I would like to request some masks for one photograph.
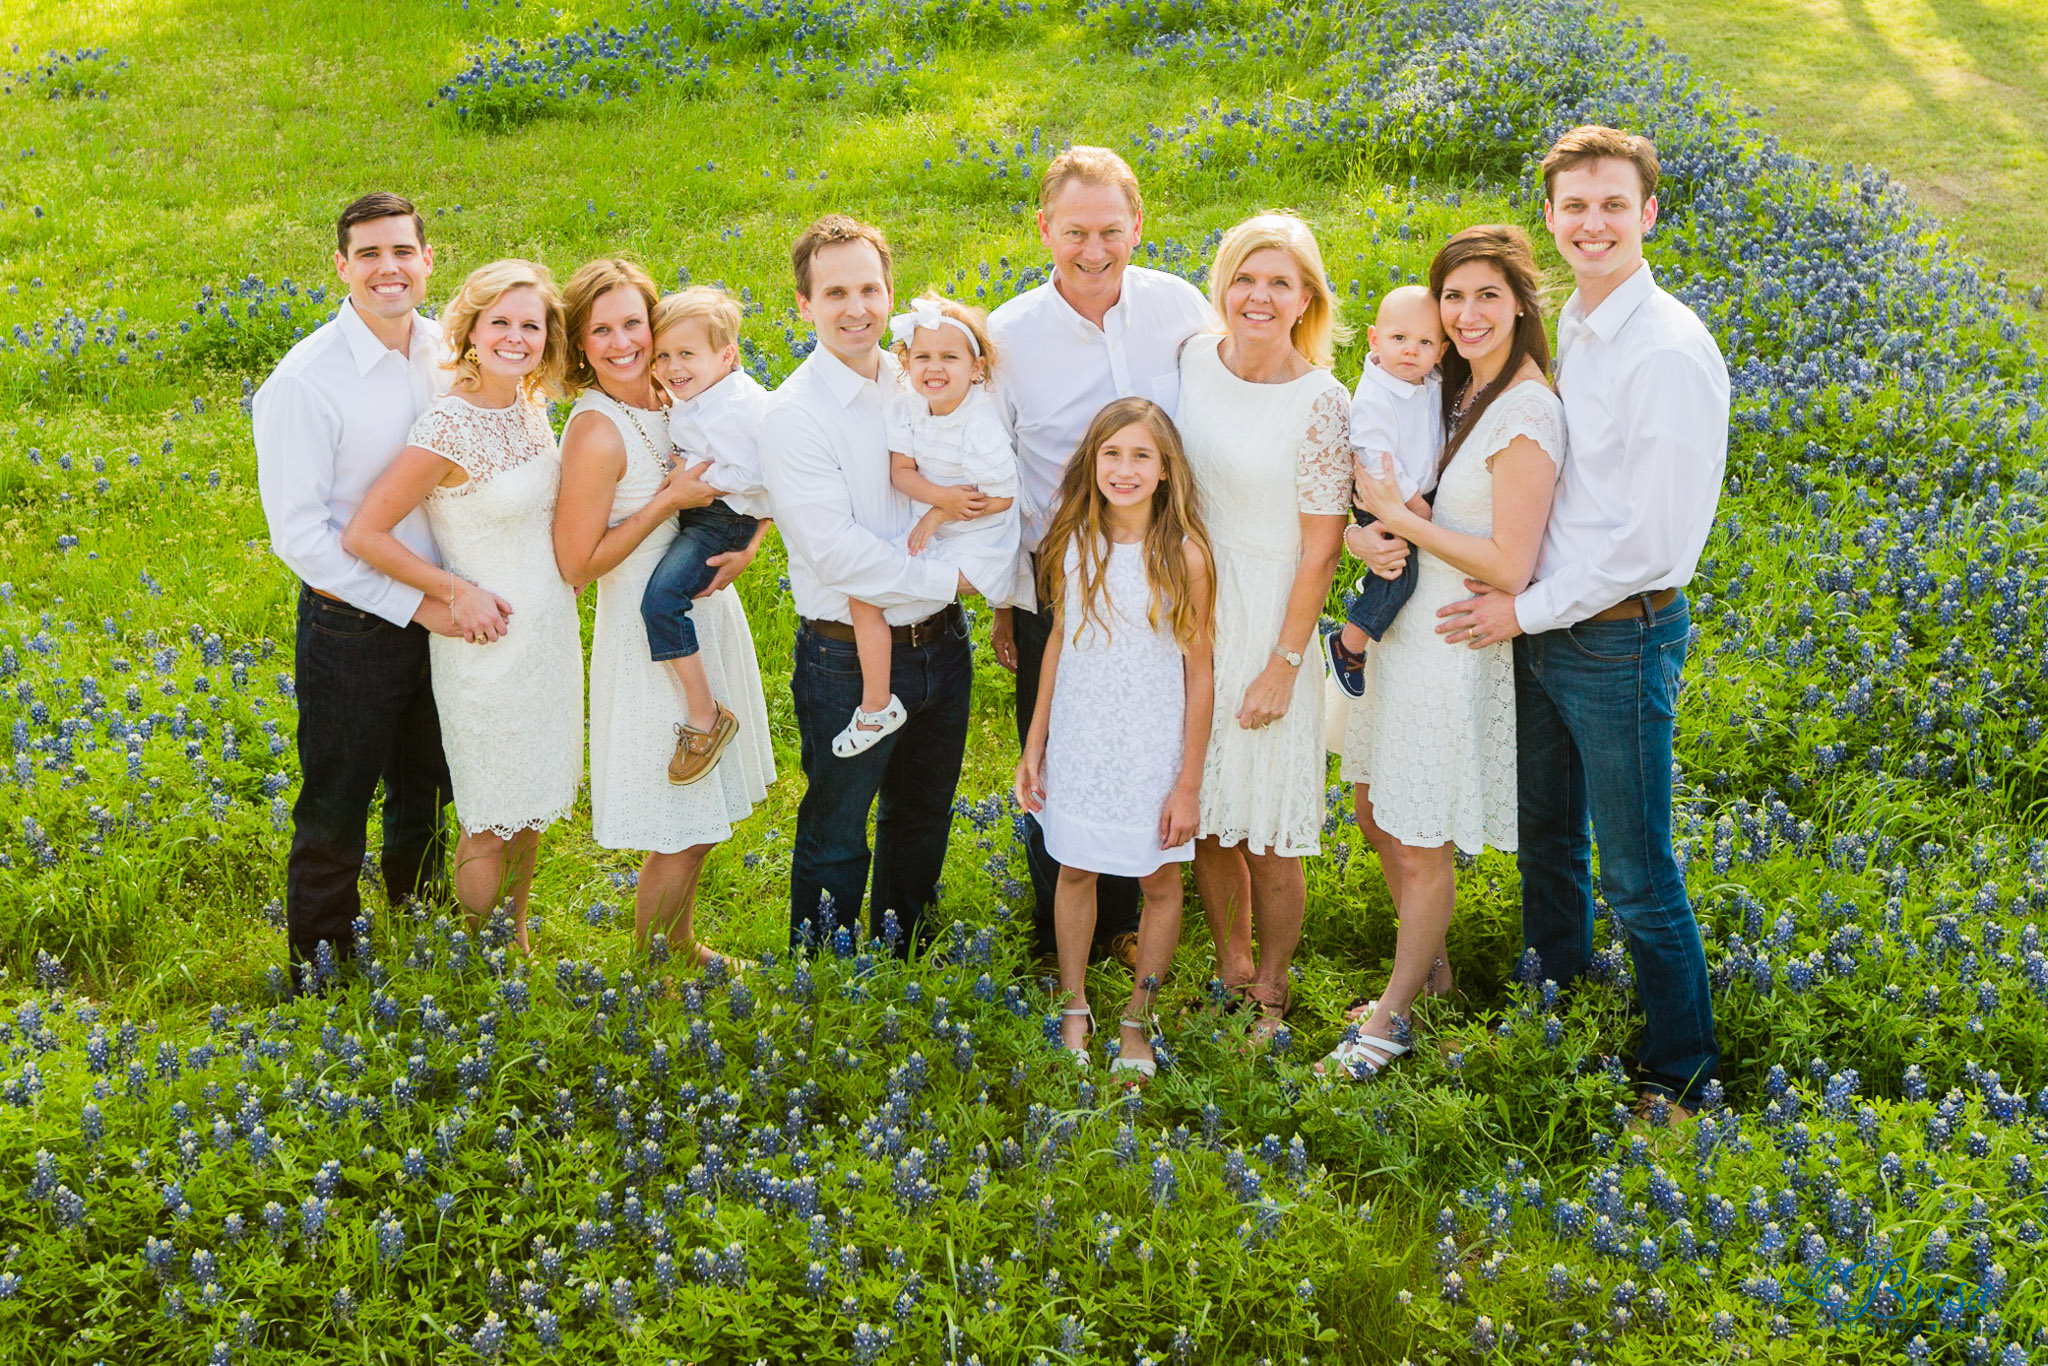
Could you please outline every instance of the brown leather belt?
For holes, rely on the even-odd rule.
[[[1679,591],[1675,586],[1653,592],[1633,595],[1614,606],[1590,616],[1585,620],[1593,622],[1645,619],[1654,612],[1661,612],[1669,608],[1677,598]]]
[[[310,591],[316,595],[331,601],[343,603],[345,604],[345,600],[332,593],[309,586]]]
[[[890,627],[892,643],[921,647],[941,638],[957,625],[964,629],[964,613],[957,602],[949,604],[942,610],[916,622]],[[857,638],[850,624],[830,620],[804,618],[801,625],[826,638],[851,643]]]

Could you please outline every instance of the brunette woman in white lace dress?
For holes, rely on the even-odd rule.
[[[685,961],[702,963],[714,956],[693,936],[696,892],[705,857],[763,797],[775,774],[763,688],[744,609],[729,585],[754,559],[766,521],[746,549],[711,557],[719,573],[692,611],[713,697],[736,716],[740,729],[711,775],[686,786],[671,784],[658,757],[671,753],[688,709],[670,668],[652,660],[639,607],[647,581],[676,531],[676,512],[705,505],[720,494],[699,476],[709,465],[665,467],[671,448],[663,396],[652,375],[651,317],[658,294],[645,271],[630,261],[600,258],[580,268],[565,287],[570,385],[582,389],[564,433],[562,492],[554,527],[554,555],[563,575],[575,584],[598,582],[591,660],[590,757],[594,840],[602,847],[645,851],[636,890],[635,939],[643,947],[659,932]]]
[[[1533,574],[1567,449],[1563,407],[1550,385],[1539,278],[1528,238],[1516,227],[1486,224],[1457,233],[1432,262],[1430,281],[1452,349],[1443,362],[1447,445],[1431,519],[1407,511],[1391,478],[1359,477],[1358,500],[1392,535],[1413,543],[1420,558],[1416,593],[1366,660],[1363,696],[1350,708],[1341,760],[1342,777],[1353,783],[1359,828],[1376,850],[1399,920],[1394,964],[1385,992],[1353,1014],[1358,1023],[1328,1060],[1361,1077],[1409,1051],[1406,1022],[1413,1001],[1431,982],[1455,903],[1454,847],[1476,855],[1485,846],[1512,851],[1517,837],[1516,727],[1512,653],[1508,641],[1453,647],[1437,631],[1437,609],[1469,596],[1477,581],[1519,594]],[[1363,529],[1353,548],[1368,548]]]
[[[541,829],[570,813],[581,774],[582,695],[580,641],[573,593],[557,572],[551,552],[551,528],[561,466],[542,400],[560,380],[565,352],[561,299],[544,269],[522,260],[501,260],[471,273],[442,318],[456,376],[450,391],[419,416],[403,449],[362,501],[344,534],[343,546],[365,562],[449,605],[461,635],[431,638],[431,675],[461,832],[455,856],[454,885],[473,932],[509,896],[516,943],[527,949],[526,911]],[[447,567],[435,567],[403,546],[391,529],[422,504]]]
[[[1202,792],[1194,872],[1223,982],[1258,1007],[1257,1034],[1275,1033],[1290,1003],[1288,970],[1298,941],[1306,897],[1301,858],[1319,851],[1326,763],[1321,712],[1323,663],[1313,635],[1339,559],[1350,485],[1349,394],[1328,368],[1339,327],[1319,249],[1306,225],[1290,215],[1264,214],[1242,223],[1223,238],[1212,271],[1210,292],[1226,333],[1192,337],[1182,351],[1178,419],[1215,555],[1216,601],[1214,659],[1216,702]]]

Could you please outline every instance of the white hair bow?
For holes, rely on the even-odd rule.
[[[978,358],[981,354],[978,342],[972,330],[966,323],[943,312],[939,301],[921,297],[913,302],[910,311],[890,318],[890,327],[894,340],[908,345],[917,329],[936,329],[943,326],[951,326],[963,334],[968,341],[972,354]]]

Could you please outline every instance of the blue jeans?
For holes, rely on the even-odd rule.
[[[690,615],[694,598],[712,584],[718,570],[706,562],[712,556],[743,549],[752,541],[759,519],[732,510],[720,500],[702,507],[682,510],[677,517],[678,535],[670,542],[644,588],[640,608],[654,662],[692,656],[700,651],[695,625]]]
[[[830,747],[861,701],[862,677],[855,643],[828,638],[807,625],[798,627],[791,685],[807,786],[798,807],[790,879],[792,948],[802,948],[802,925],[810,921],[814,934],[829,935],[835,926],[855,927],[872,866],[869,918],[871,932],[880,935],[885,910],[894,909],[902,935],[899,954],[922,939],[921,916],[937,899],[970,717],[972,662],[965,622],[956,610],[950,629],[922,647],[899,643],[892,650],[892,690],[909,714],[902,726],[856,756],[840,759]],[[866,826],[871,806],[876,814],[872,861]],[[831,925],[821,913],[821,894],[832,897]]]
[[[1591,842],[1601,850],[1601,891],[1627,939],[1645,1022],[1635,1057],[1645,1085],[1686,1102],[1719,1070],[1709,983],[1702,942],[1671,842],[1671,772],[1675,707],[1691,623],[1683,594],[1671,606],[1646,618],[1586,623],[1514,641],[1518,732],[1519,850],[1525,947],[1538,953],[1542,975],[1567,986],[1585,971],[1592,955],[1594,917]]]
[[[287,862],[286,911],[290,962],[312,961],[319,941],[330,941],[340,959],[353,951],[353,923],[360,911],[359,880],[366,850],[368,814],[381,780],[383,788],[381,872],[389,897],[434,896],[446,886],[444,808],[452,793],[429,674],[428,632],[418,624],[400,628],[348,604],[322,597],[302,585],[297,606],[294,681],[298,709],[297,748],[303,783],[293,808],[293,833]]]
[[[1346,619],[1375,641],[1381,639],[1399,611],[1413,595],[1419,576],[1419,555],[1412,547],[1400,576],[1392,581],[1369,572],[1358,581],[1353,599],[1347,608]],[[1358,518],[1359,525],[1372,525],[1379,520],[1375,517],[1363,516]]]

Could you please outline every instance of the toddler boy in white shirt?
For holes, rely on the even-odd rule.
[[[1426,288],[1413,284],[1389,291],[1381,300],[1374,324],[1368,328],[1369,353],[1355,393],[1351,416],[1351,433],[1358,471],[1369,474],[1391,471],[1403,497],[1418,515],[1429,516],[1428,494],[1435,488],[1443,439],[1439,363],[1445,342],[1438,302]],[[1362,697],[1364,653],[1369,641],[1377,641],[1415,590],[1419,558],[1410,553],[1399,579],[1389,580],[1370,573],[1357,582],[1344,627],[1326,637],[1329,660],[1338,683],[1350,697]],[[1354,519],[1362,526],[1377,519],[1354,509]]]
[[[738,730],[737,717],[713,697],[690,612],[694,601],[717,577],[710,558],[749,546],[768,511],[757,442],[770,395],[737,365],[741,309],[724,290],[699,285],[663,299],[653,312],[654,373],[675,399],[670,416],[670,437],[685,464],[711,462],[702,478],[723,495],[706,506],[682,510],[677,517],[678,534],[665,549],[643,592],[641,611],[653,660],[668,663],[684,695],[688,720],[678,730],[678,745],[668,767],[671,783],[692,784],[710,772]]]

